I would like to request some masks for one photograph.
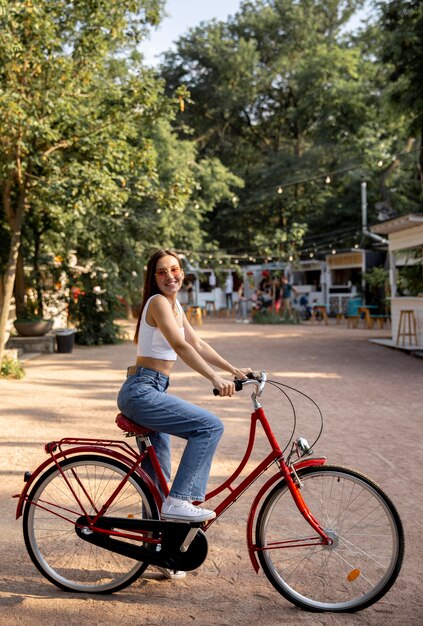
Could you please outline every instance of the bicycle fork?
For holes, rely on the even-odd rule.
[[[297,508],[301,514],[318,536],[308,537],[300,539],[295,539],[285,542],[279,542],[271,548],[305,547],[315,545],[331,545],[333,541],[320,524],[312,514],[302,496],[300,481],[297,475],[296,470],[302,469],[307,467],[324,465],[326,462],[326,457],[301,460],[295,464],[295,469],[287,466],[283,459],[278,459],[279,472],[273,475],[262,487],[256,495],[251,507],[247,525],[247,541],[250,559],[257,574],[261,568],[257,556],[257,552],[264,549],[256,544],[253,538],[254,524],[258,507],[265,495],[269,491],[272,486],[283,478],[285,481]],[[293,469],[294,477],[290,474]]]
[[[280,468],[289,489],[296,505],[301,514],[308,523],[320,536],[322,545],[332,545],[333,539],[327,534],[320,524],[312,514],[302,496],[301,491],[301,482],[296,472],[294,467],[291,468],[294,479],[292,476],[290,470],[284,462],[280,463]]]

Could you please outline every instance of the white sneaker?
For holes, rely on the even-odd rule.
[[[203,522],[216,518],[216,513],[213,511],[195,506],[189,501],[177,499],[171,496],[169,496],[163,503],[161,511],[161,518],[171,520],[193,522]]]
[[[173,580],[178,580],[183,579],[187,576],[185,571],[173,570],[166,568],[158,566],[151,566],[153,567],[161,573],[165,578]]]

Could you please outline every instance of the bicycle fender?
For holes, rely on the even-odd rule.
[[[249,555],[251,562],[256,573],[261,569],[256,555],[255,544],[253,538],[253,529],[258,507],[260,502],[269,490],[278,480],[282,482],[284,479],[282,473],[277,473],[270,478],[262,487],[257,494],[251,506],[246,528],[246,537]],[[322,457],[318,458],[301,460],[294,464],[295,470],[299,470],[307,467],[324,465],[326,462],[326,457]]]
[[[82,445],[59,453],[54,456],[47,459],[32,473],[28,479],[24,476],[25,484],[20,494],[16,494],[11,497],[18,499],[15,518],[17,520],[22,515],[24,503],[27,501],[28,494],[33,485],[41,474],[51,466],[62,460],[75,455],[83,453],[97,453],[105,457],[111,457],[127,465],[131,462],[125,455],[114,450],[108,449],[105,455],[105,448],[100,446],[94,446]],[[136,468],[134,472],[143,479],[152,493],[155,501],[159,510],[161,509],[162,499],[156,486],[148,475],[140,468]]]

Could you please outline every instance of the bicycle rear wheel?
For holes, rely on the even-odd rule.
[[[23,528],[25,544],[33,563],[47,579],[60,588],[69,591],[96,593],[109,593],[126,587],[142,574],[148,565],[110,551],[80,539],[75,531],[75,522],[84,513],[55,464],[39,478],[28,497],[23,516]],[[60,467],[89,515],[101,508],[128,472],[128,467],[115,459],[93,455],[81,455],[61,462]],[[110,516],[139,519],[159,519],[158,510],[151,492],[139,476],[132,474],[106,513]]]
[[[306,468],[298,473],[303,485],[301,493],[310,511],[333,539],[333,546],[317,545],[280,547],[280,542],[300,542],[317,535],[298,511],[285,481],[278,483],[268,495],[259,513],[256,528],[256,542],[259,560],[267,577],[274,587],[287,599],[296,605],[310,611],[353,612],[366,608],[380,599],[389,589],[397,578],[402,564],[404,552],[404,536],[401,520],[392,502],[376,484],[362,474],[346,468],[331,466]]]

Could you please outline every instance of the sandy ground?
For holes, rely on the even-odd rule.
[[[21,381],[0,381],[0,439],[1,557],[0,618],[3,625],[160,625],[202,625],[287,624],[379,626],[423,624],[421,588],[423,552],[422,547],[422,471],[423,361],[407,354],[369,343],[369,336],[381,336],[387,332],[352,329],[333,325],[269,326],[239,325],[222,320],[207,322],[198,332],[234,364],[267,370],[270,376],[311,395],[320,406],[325,418],[325,432],[314,449],[332,462],[356,467],[376,480],[393,499],[403,519],[406,536],[406,557],[400,577],[390,592],[373,607],[353,615],[313,614],[301,611],[279,596],[261,571],[256,575],[249,560],[245,539],[245,522],[256,487],[242,497],[208,532],[209,555],[203,566],[180,581],[166,581],[151,569],[131,587],[110,596],[66,594],[55,588],[36,571],[24,549],[21,520],[15,521],[16,500],[11,498],[23,487],[23,471],[34,468],[45,459],[43,443],[66,436],[121,438],[114,424],[116,396],[127,365],[134,361],[134,349],[129,341],[120,345],[89,348],[76,347],[72,354],[43,355],[26,363],[27,377]],[[210,408],[223,419],[226,429],[212,468],[211,485],[216,485],[233,468],[245,449],[250,409],[249,393],[239,394],[231,399],[214,399],[208,383],[179,362],[172,379],[171,392]],[[262,402],[280,439],[285,441],[292,424],[288,407],[270,386]],[[316,413],[299,400],[300,415],[297,432],[312,441],[319,427]],[[182,448],[177,440],[174,446],[175,465]],[[266,450],[260,438],[255,459]]]

